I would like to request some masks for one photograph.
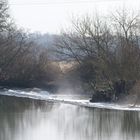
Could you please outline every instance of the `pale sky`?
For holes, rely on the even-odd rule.
[[[38,31],[44,33],[59,33],[60,29],[70,25],[70,17],[73,15],[78,16],[86,14],[93,14],[97,12],[101,15],[106,15],[114,10],[124,7],[127,8],[132,9],[135,11],[140,10],[140,0],[9,0],[10,8],[10,12],[15,21],[18,26],[29,30],[30,32],[34,32]]]

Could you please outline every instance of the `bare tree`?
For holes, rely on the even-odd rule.
[[[111,15],[111,20],[109,22],[100,17],[92,18],[88,16],[84,17],[80,19],[79,18],[73,21],[72,24],[73,29],[70,33],[69,31],[64,32],[59,40],[56,41],[56,48],[59,53],[78,62],[80,66],[85,66],[84,70],[81,75],[87,75],[87,80],[89,75],[91,75],[89,83],[96,88],[100,85],[107,83],[108,86],[112,85],[116,81],[120,79],[127,80],[135,80],[140,78],[139,74],[140,70],[140,64],[139,60],[140,56],[139,40],[140,30],[139,31],[140,23],[140,16],[138,15],[128,13],[124,11],[120,12],[117,11],[116,13]],[[92,65],[89,67],[84,64]],[[92,75],[94,75],[92,79]]]

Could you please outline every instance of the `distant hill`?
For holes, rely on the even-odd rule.
[[[53,46],[55,37],[59,35],[49,34],[45,33],[47,34],[36,33],[32,33],[34,34],[30,34],[30,38],[38,44],[48,48]]]

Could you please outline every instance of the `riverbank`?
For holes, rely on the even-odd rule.
[[[39,81],[37,82],[33,82],[25,81],[27,82],[21,81],[11,81],[13,82],[9,81],[0,81],[0,88],[1,90],[6,89],[19,89],[34,88],[38,88],[49,91],[49,92],[54,93],[58,90],[58,86],[52,83],[43,82]]]
[[[132,104],[126,103],[127,104],[117,103],[92,103],[87,99],[77,98],[77,100],[74,95],[69,98],[67,95],[67,98],[63,98],[63,95],[58,95],[52,96],[48,94],[47,94],[43,91],[39,93],[39,92],[35,94],[35,92],[28,92],[27,94],[23,94],[26,92],[22,91],[15,91],[9,90],[7,94],[3,94],[3,96],[0,92],[0,108],[7,110],[11,110],[18,109],[20,110],[26,108],[33,109],[34,107],[37,108],[45,109],[49,104],[57,105],[64,104],[76,106],[92,109],[103,109],[107,110],[130,111],[140,111],[140,105],[132,106]]]

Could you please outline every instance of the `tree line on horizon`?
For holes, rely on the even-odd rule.
[[[120,80],[126,81],[126,83],[130,81],[140,81],[140,15],[129,12],[125,9],[115,12],[109,16],[104,18],[97,15],[93,17],[87,15],[82,17],[76,18],[72,20],[72,27],[69,29],[67,29],[60,34],[54,36],[53,42],[54,43],[50,45],[49,49],[36,42],[36,40],[32,39],[31,34],[17,28],[10,15],[7,1],[1,0],[0,3],[0,85],[23,86],[27,87],[41,85],[46,86],[50,83],[52,83],[60,78],[65,78],[70,79],[74,86],[79,81],[83,89],[94,90],[100,89],[113,88],[114,83],[118,82]],[[59,65],[53,61],[75,61],[75,64],[70,71],[66,72],[64,77]],[[52,51],[48,50],[52,48]],[[60,59],[56,58],[59,57]]]

